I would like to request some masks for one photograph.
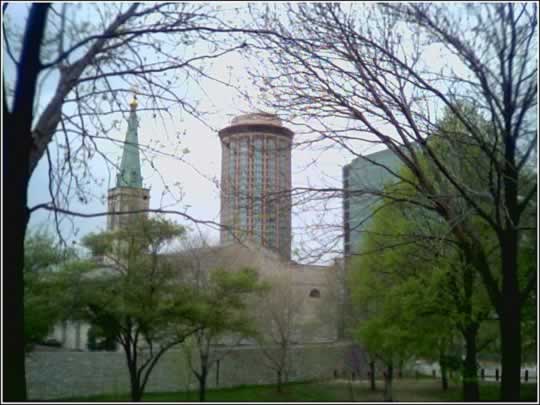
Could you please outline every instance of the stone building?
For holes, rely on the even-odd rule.
[[[295,343],[299,344],[314,343],[329,343],[337,340],[338,299],[337,266],[306,265],[283,259],[279,254],[249,240],[242,243],[228,242],[218,245],[186,250],[175,254],[166,255],[166,259],[180,268],[193,279],[205,278],[214,269],[219,268],[230,271],[236,271],[245,267],[256,269],[261,281],[266,281],[272,284],[277,281],[284,282],[292,287],[288,292],[283,294],[284,302],[293,299],[297,307],[289,309],[295,313],[294,325],[290,329],[294,329]],[[256,300],[250,301],[251,315],[256,319],[260,303]],[[255,342],[248,339],[242,343],[252,346]]]
[[[287,277],[293,288],[293,294],[301,298],[299,308],[299,322],[298,343],[334,342],[337,338],[337,267],[304,265],[290,261],[291,237],[290,173],[292,132],[282,126],[278,118],[270,114],[256,113],[243,115],[234,119],[232,125],[219,132],[223,148],[222,176],[223,180],[222,209],[222,220],[225,225],[232,225],[231,232],[223,231],[221,243],[217,246],[197,249],[189,249],[178,253],[161,256],[161,260],[172,260],[180,272],[198,271],[206,274],[217,268],[237,270],[243,267],[251,267],[257,270],[261,278],[271,279],[273,275],[282,274]],[[108,230],[119,229],[141,213],[117,215],[116,212],[139,211],[149,208],[149,190],[143,187],[138,142],[137,99],[131,100],[127,134],[116,184],[108,193]],[[56,326],[52,337],[61,342],[64,348],[83,351],[88,350],[88,336],[91,329],[89,325],[75,321]],[[96,270],[96,274],[107,274],[107,260],[102,260],[103,268]]]
[[[221,199],[221,224],[227,227],[221,231],[221,242],[250,239],[278,253],[285,259],[290,259],[291,243],[291,148],[293,135],[292,131],[284,127],[278,117],[265,113],[253,113],[239,116],[232,120],[231,125],[219,131],[222,146]]]
[[[223,147],[223,168],[222,221],[233,233],[221,233],[222,239],[218,246],[186,249],[180,252],[160,256],[160,260],[169,260],[177,265],[180,280],[189,272],[201,272],[207,275],[217,268],[233,271],[246,267],[256,268],[261,279],[273,281],[277,275],[285,278],[289,293],[295,298],[293,311],[297,313],[293,326],[288,373],[289,382],[331,378],[345,369],[359,371],[357,366],[351,366],[351,346],[349,342],[339,340],[338,333],[340,289],[339,282],[340,266],[317,266],[300,264],[290,260],[291,237],[290,174],[292,132],[282,126],[278,118],[267,114],[249,114],[237,118],[219,133]],[[51,399],[110,393],[125,393],[130,389],[124,354],[117,345],[115,351],[89,351],[90,325],[74,321],[57,325],[52,335],[63,346],[55,350],[40,350],[27,357],[29,397],[33,399]],[[119,211],[140,211],[149,207],[149,190],[142,187],[137,134],[136,99],[131,102],[125,146],[116,185],[109,193],[107,230],[120,229],[137,214],[117,215]],[[241,341],[225,336],[214,349],[223,353],[208,381],[209,387],[237,386],[244,384],[274,384],[275,373],[263,363],[267,361],[260,346],[252,338]],[[148,383],[148,390],[170,392],[196,388],[183,351],[179,348],[166,353],[157,366]],[[110,266],[104,260],[93,275],[100,276],[110,273]],[[261,311],[261,302],[249,300],[252,316],[257,317]],[[262,317],[263,322],[273,331],[273,324]],[[265,348],[275,349],[276,344],[269,343]]]

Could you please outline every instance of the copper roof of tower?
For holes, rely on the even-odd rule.
[[[142,188],[142,182],[140,158],[139,152],[138,135],[137,130],[139,125],[139,121],[136,114],[137,102],[136,95],[134,95],[132,101],[129,103],[130,107],[130,113],[128,119],[128,127],[124,144],[121,163],[119,172],[117,175],[117,187],[121,187]]]
[[[257,131],[274,133],[274,134],[292,137],[293,133],[291,130],[283,126],[281,120],[277,115],[261,112],[254,113],[250,113],[241,115],[233,118],[230,125],[220,130],[219,135],[220,137],[245,132],[257,132]]]

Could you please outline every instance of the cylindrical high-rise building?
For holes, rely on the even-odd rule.
[[[234,118],[229,126],[219,131],[222,146],[221,203],[221,222],[226,228],[221,231],[221,242],[250,239],[276,252],[286,259],[290,259],[291,241],[291,151],[293,132],[283,126],[280,119],[274,115],[265,113],[251,113]]]

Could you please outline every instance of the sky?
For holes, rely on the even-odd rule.
[[[145,145],[159,145],[160,150],[176,156],[142,156],[143,185],[150,189],[150,209],[162,208],[182,211],[198,220],[219,222],[220,212],[219,183],[220,179],[221,147],[217,131],[230,123],[232,118],[238,115],[259,110],[264,94],[259,94],[246,72],[250,63],[236,51],[205,63],[209,76],[234,84],[250,95],[249,103],[234,89],[209,79],[174,83],[178,91],[192,100],[199,100],[201,109],[207,112],[204,124],[178,107],[171,110],[171,118],[153,118],[153,111],[139,111],[139,142]],[[339,238],[342,222],[342,200],[334,197],[324,205],[320,202],[292,206],[293,258],[305,262],[303,256],[317,250],[323,253],[330,233]],[[292,187],[342,187],[342,168],[355,157],[342,148],[331,147],[324,143],[305,147],[292,147]],[[88,204],[80,204],[75,197],[70,201],[69,209],[89,213],[105,212],[107,189],[114,187],[116,170],[101,159],[95,158],[88,160],[89,169],[88,178],[104,179],[90,187]],[[105,230],[106,215],[94,218],[61,217],[61,234],[67,242],[76,243],[87,233]],[[29,189],[29,207],[49,201],[48,162],[42,158],[31,179]],[[117,120],[119,125],[108,134],[118,142],[99,143],[101,149],[111,161],[119,163],[122,151],[120,146],[125,137],[127,126],[126,117],[117,114],[105,119],[110,122]],[[10,27],[16,27],[21,33],[26,19],[28,4],[15,4],[11,3],[6,12]],[[42,209],[32,213],[29,226],[31,230],[45,228],[51,231],[55,230],[52,214]],[[52,96],[59,76],[54,73],[43,80],[42,92],[36,110],[40,112]],[[217,227],[198,226],[174,214],[169,218],[201,232],[214,244],[220,239]],[[450,58],[442,56],[436,48],[428,56],[431,65],[452,65],[454,69],[460,69],[460,65],[450,63]],[[381,145],[357,142],[355,152],[364,154],[381,150]],[[14,66],[5,56],[2,68],[8,83],[14,79]],[[245,7],[246,3],[218,3],[236,19],[236,9]],[[197,44],[188,49],[174,50],[178,52],[202,53],[207,50]],[[77,18],[93,20],[94,16],[86,14],[78,9]],[[288,123],[288,127],[298,134],[304,129]],[[151,107],[140,97],[139,109]],[[62,152],[51,143],[52,156]],[[337,255],[335,251],[325,255],[326,262]],[[305,137],[296,136],[295,141],[305,141]],[[126,109],[132,95],[126,95]],[[338,250],[342,248],[342,242],[338,241]],[[80,3],[71,7],[84,7]],[[3,43],[4,56],[6,51]]]
[[[219,222],[220,212],[219,188],[216,183],[220,178],[221,146],[216,130],[227,126],[234,116],[253,111],[253,107],[233,89],[210,80],[202,80],[194,91],[199,93],[195,98],[200,98],[203,109],[211,111],[206,120],[212,129],[180,110],[172,111],[173,119],[154,119],[151,112],[139,112],[139,142],[146,145],[156,139],[164,144],[164,150],[168,150],[167,142],[178,132],[185,133],[181,137],[182,150],[186,147],[189,151],[181,160],[167,157],[153,158],[151,162],[142,157],[143,186],[150,188],[150,208],[166,208],[183,211],[197,219]],[[352,159],[351,155],[339,150],[323,151],[314,147],[307,149],[292,148],[292,187],[341,185],[341,168]],[[231,77],[233,83],[241,84],[242,89],[250,93],[252,102],[257,103],[258,95],[246,75],[246,62],[238,53],[225,55],[213,63],[209,71],[210,76],[226,80]],[[94,185],[91,192],[98,198],[90,199],[89,204],[83,205],[72,199],[69,209],[90,213],[106,211],[105,197],[108,188],[114,186],[115,173],[110,173],[104,163],[93,159],[90,163],[92,175],[105,178],[107,182],[100,187]],[[105,230],[106,216],[86,219],[61,217],[61,233],[66,242],[76,243],[87,233]],[[311,212],[304,206],[293,208],[293,251],[300,248],[300,244],[313,242],[316,237],[309,235],[305,228],[320,222],[320,213]],[[48,163],[42,158],[31,179],[29,189],[29,207],[49,201],[48,178]],[[29,228],[55,230],[52,213],[42,210],[38,210],[31,215]],[[22,30],[26,17],[27,5],[11,4],[7,12],[11,24]],[[335,200],[328,209],[324,216],[338,228],[341,223],[341,200]],[[38,109],[42,108],[52,95],[57,79],[54,74],[45,81]],[[113,161],[120,162],[121,148],[117,145],[104,145],[106,152]],[[175,191],[174,184],[181,185],[181,200],[178,204],[173,198],[161,197],[167,184],[178,198],[180,193]],[[199,229],[215,244],[219,239],[219,231],[214,227],[200,227]],[[120,116],[116,116],[121,124],[112,136],[119,140],[124,139],[128,123]],[[14,66],[4,61],[3,68],[8,79],[14,77]],[[169,217],[194,229],[195,225],[177,216]],[[139,107],[145,107],[142,100]],[[126,97],[126,105],[130,100]],[[312,164],[316,158],[317,164]]]

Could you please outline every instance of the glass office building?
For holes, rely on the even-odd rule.
[[[371,193],[382,191],[385,184],[396,179],[386,168],[398,173],[402,162],[392,151],[386,149],[366,155],[371,162],[361,157],[355,159],[343,168],[343,184],[344,192],[343,207],[344,229],[344,254],[346,258],[356,253],[362,253],[362,244],[366,234],[365,231],[371,222],[373,211],[379,201],[379,197]]]

